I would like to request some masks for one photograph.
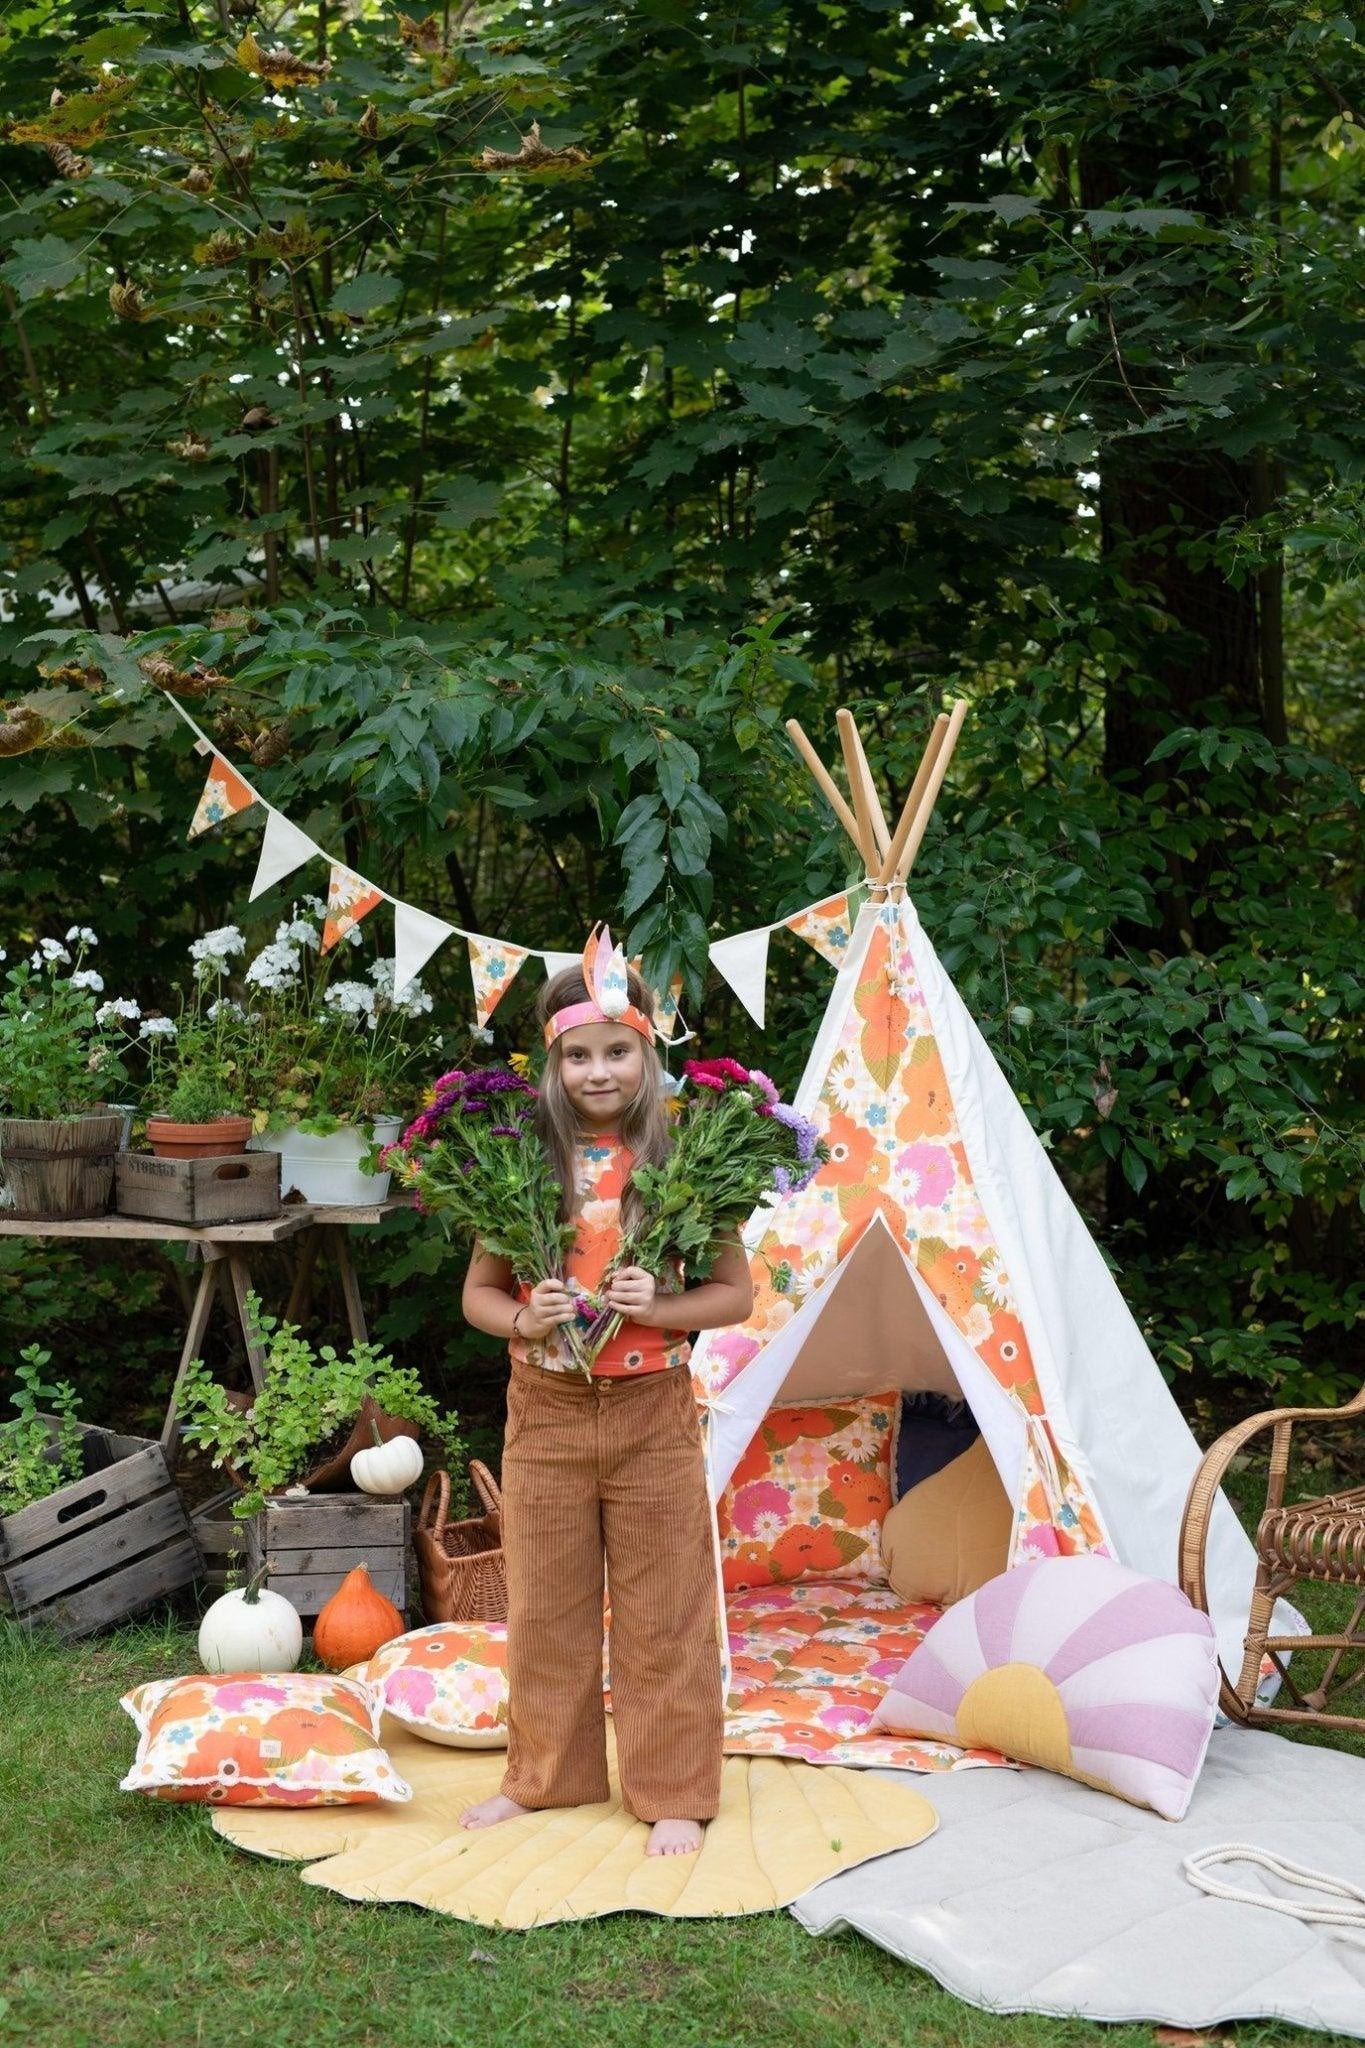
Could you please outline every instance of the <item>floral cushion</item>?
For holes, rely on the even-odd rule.
[[[884,1583],[879,1529],[889,1509],[899,1397],[896,1391],[817,1405],[790,1405],[771,1408],[717,1505],[723,1580],[728,1591],[797,1581],[807,1577]]]
[[[144,1683],[120,1702],[138,1726],[137,1758],[120,1788],[167,1800],[242,1806],[318,1806],[409,1802],[412,1791],[396,1772],[379,1741],[380,1702],[365,1686],[321,1672],[259,1675],[191,1676]]]
[[[348,1674],[374,1691],[387,1712],[417,1735],[449,1747],[500,1748],[507,1745],[506,1622],[480,1623],[436,1623],[396,1638]]]

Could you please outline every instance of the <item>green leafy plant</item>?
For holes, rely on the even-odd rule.
[[[79,1398],[72,1384],[64,1379],[48,1385],[43,1376],[52,1354],[35,1343],[24,1348],[15,1375],[18,1385],[10,1400],[17,1419],[0,1426],[0,1516],[16,1513],[84,1476],[82,1429],[78,1416]],[[56,1422],[55,1435],[47,1418]]]
[[[344,1357],[330,1344],[314,1349],[296,1326],[262,1314],[258,1297],[248,1296],[248,1316],[266,1344],[265,1384],[245,1411],[236,1406],[202,1360],[193,1360],[184,1380],[182,1404],[186,1440],[208,1454],[215,1469],[229,1464],[246,1489],[232,1510],[241,1519],[261,1511],[267,1494],[298,1482],[321,1456],[345,1441],[367,1396],[384,1412],[414,1424],[443,1451],[448,1462],[460,1462],[464,1448],[457,1415],[443,1411],[425,1391],[415,1369],[400,1367],[374,1344],[354,1344]]]
[[[115,1040],[94,1000],[104,987],[101,977],[84,962],[97,941],[92,931],[73,927],[64,942],[46,938],[6,974],[7,989],[0,997],[0,1115],[24,1119],[56,1119],[86,1112],[115,1094],[125,1077]]]

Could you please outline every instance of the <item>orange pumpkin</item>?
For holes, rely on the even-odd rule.
[[[403,1618],[393,1603],[373,1586],[367,1567],[362,1564],[350,1572],[316,1618],[313,1633],[313,1648],[319,1660],[330,1670],[339,1671],[373,1656],[378,1649],[404,1632]]]

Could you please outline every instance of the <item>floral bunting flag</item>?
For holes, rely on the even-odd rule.
[[[223,758],[215,753],[212,758],[206,782],[198,802],[187,836],[191,839],[250,807],[257,799],[254,792]]]
[[[324,954],[333,947],[384,899],[384,894],[371,883],[342,866],[334,863],[330,870],[326,916],[320,950]]]
[[[848,894],[845,892],[808,907],[784,921],[785,927],[804,939],[836,967],[841,965],[851,939],[852,929],[852,914]]]
[[[530,954],[529,950],[499,939],[470,934],[467,938],[478,1025],[482,1029],[487,1027],[497,1005]]]
[[[672,975],[666,991],[654,990],[655,1022],[659,1037],[666,1044],[679,1043],[693,1035],[683,1024],[679,1007],[683,984],[683,975],[679,972]]]

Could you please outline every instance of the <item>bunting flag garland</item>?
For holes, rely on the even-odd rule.
[[[502,940],[481,935],[466,934],[479,1028],[486,1028],[499,1002],[530,954],[530,950]]]
[[[197,752],[210,758],[207,778],[188,831],[191,839],[259,803],[265,815],[264,832],[250,898],[253,902],[311,858],[329,863],[329,885],[321,951],[328,952],[382,902],[392,902],[394,913],[394,988],[401,999],[434,953],[451,937],[466,938],[479,1029],[486,1029],[500,1000],[528,958],[542,959],[548,977],[583,964],[581,952],[530,949],[499,938],[469,932],[388,894],[334,858],[267,802],[224,757],[177,698],[165,697],[194,735]],[[709,948],[711,962],[761,1029],[765,1024],[768,945],[771,931],[784,927],[800,937],[837,968],[851,941],[856,885],[767,926],[717,939]],[[653,990],[657,1033],[663,1045],[674,1046],[692,1037],[679,1012],[684,976],[675,972],[665,991]],[[629,963],[639,973],[637,957]]]
[[[255,901],[269,888],[311,858],[321,857],[320,851],[309,838],[282,814],[266,806],[265,829],[249,901]]]
[[[766,980],[770,927],[763,927],[737,934],[714,942],[708,950],[711,962],[761,1030],[765,1026]]]
[[[213,753],[206,782],[192,819],[187,836],[192,839],[248,808],[258,800],[254,791],[220,755]]]
[[[365,879],[335,862],[330,868],[326,915],[320,947],[322,955],[329,951],[385,898],[384,894]]]
[[[448,938],[457,935],[457,928],[410,904],[394,899],[394,990],[396,998],[403,1000],[410,983],[414,981],[429,958]]]
[[[836,967],[841,965],[852,936],[852,914],[848,892],[844,892],[800,911],[782,921],[786,928],[804,939]]]

